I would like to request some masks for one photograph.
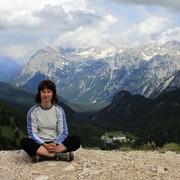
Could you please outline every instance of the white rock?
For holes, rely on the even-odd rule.
[[[43,175],[36,177],[35,180],[50,180],[48,176],[44,175]]]
[[[72,165],[67,166],[64,170],[65,171],[72,171],[76,168]]]

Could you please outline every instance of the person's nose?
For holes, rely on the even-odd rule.
[[[44,95],[47,97],[48,95],[48,93],[46,91]]]

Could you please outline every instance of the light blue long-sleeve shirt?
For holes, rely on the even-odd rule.
[[[55,104],[51,107],[51,109],[46,110],[41,107],[40,105],[36,105],[31,108],[28,112],[27,117],[27,126],[28,134],[29,138],[34,139],[37,143],[42,144],[45,142],[51,141],[56,144],[60,144],[68,135],[68,131],[66,119],[64,111],[61,107]]]

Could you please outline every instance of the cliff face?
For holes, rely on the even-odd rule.
[[[105,179],[110,179],[114,180],[123,179],[136,179],[140,180],[149,179],[174,179],[172,180],[180,179],[180,155],[173,152],[160,153],[149,151],[150,152],[138,151],[125,152],[119,151],[108,151],[94,150],[80,149],[75,152],[75,160],[70,163],[69,162],[55,161],[45,161],[36,163],[32,163],[30,159],[24,151],[0,151],[0,179],[3,180],[52,180],[68,179],[69,180],[80,179],[84,180],[85,179],[91,180],[98,179],[100,180]]]

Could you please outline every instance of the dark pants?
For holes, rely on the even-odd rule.
[[[41,144],[36,143],[33,139],[27,138],[25,138],[21,140],[20,145],[21,143],[21,147],[29,156],[33,157],[32,156],[36,155],[36,151],[38,150],[41,145]],[[65,152],[75,151],[80,147],[81,143],[81,138],[78,136],[68,136],[62,143],[67,149],[67,151]],[[49,143],[53,143],[51,142],[46,142]]]

